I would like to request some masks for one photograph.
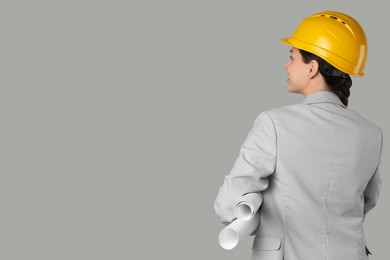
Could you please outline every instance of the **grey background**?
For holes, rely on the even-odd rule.
[[[213,203],[224,176],[229,172],[255,117],[263,110],[302,101],[304,97],[286,92],[286,73],[283,67],[289,56],[289,48],[278,42],[278,38],[289,36],[304,17],[321,10],[343,11],[353,16],[363,25],[369,40],[369,56],[365,78],[355,78],[349,106],[383,128],[385,141],[390,134],[388,115],[389,107],[387,92],[388,83],[389,39],[386,29],[388,22],[386,2],[285,0],[263,1],[200,0],[194,1],[2,1],[0,5],[1,48],[1,86],[0,185],[1,215],[0,220],[0,259],[250,259],[251,237],[230,252],[218,247],[217,236],[222,227],[214,212]],[[389,211],[387,205],[389,198],[386,141],[382,169],[384,182],[380,202],[365,221],[366,236],[375,260],[386,258]]]

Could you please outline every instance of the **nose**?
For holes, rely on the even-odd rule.
[[[284,68],[287,69],[291,61],[292,60],[288,60],[284,65]]]

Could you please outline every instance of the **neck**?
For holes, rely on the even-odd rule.
[[[332,91],[328,88],[320,88],[316,89],[312,89],[308,90],[303,93],[302,93],[305,97],[309,96],[314,93],[316,92],[325,91]]]
[[[324,81],[319,79],[320,78],[316,78],[316,79],[309,82],[308,86],[304,89],[302,94],[306,97],[316,92],[323,91],[331,91],[329,87],[326,85]]]

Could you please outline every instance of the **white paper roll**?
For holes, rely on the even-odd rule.
[[[240,198],[237,202],[237,203],[234,209],[234,213],[237,218],[241,220],[248,220],[252,218],[258,210],[262,203],[263,199],[262,195],[259,193],[248,193]]]
[[[230,224],[221,231],[218,238],[220,246],[226,250],[230,250],[236,247],[238,243],[251,235],[257,228],[259,224],[259,214],[255,214],[251,219],[247,220],[243,220],[237,219]]]

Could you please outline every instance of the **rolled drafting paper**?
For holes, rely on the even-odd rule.
[[[241,220],[248,220],[252,218],[261,206],[263,199],[262,195],[259,193],[249,193],[243,196],[238,200],[234,209],[234,213],[237,218]]]
[[[243,220],[237,219],[230,224],[221,231],[218,237],[219,244],[223,249],[230,250],[236,247],[238,243],[251,235],[258,227],[260,219],[259,214],[255,214],[251,219],[247,220]]]

